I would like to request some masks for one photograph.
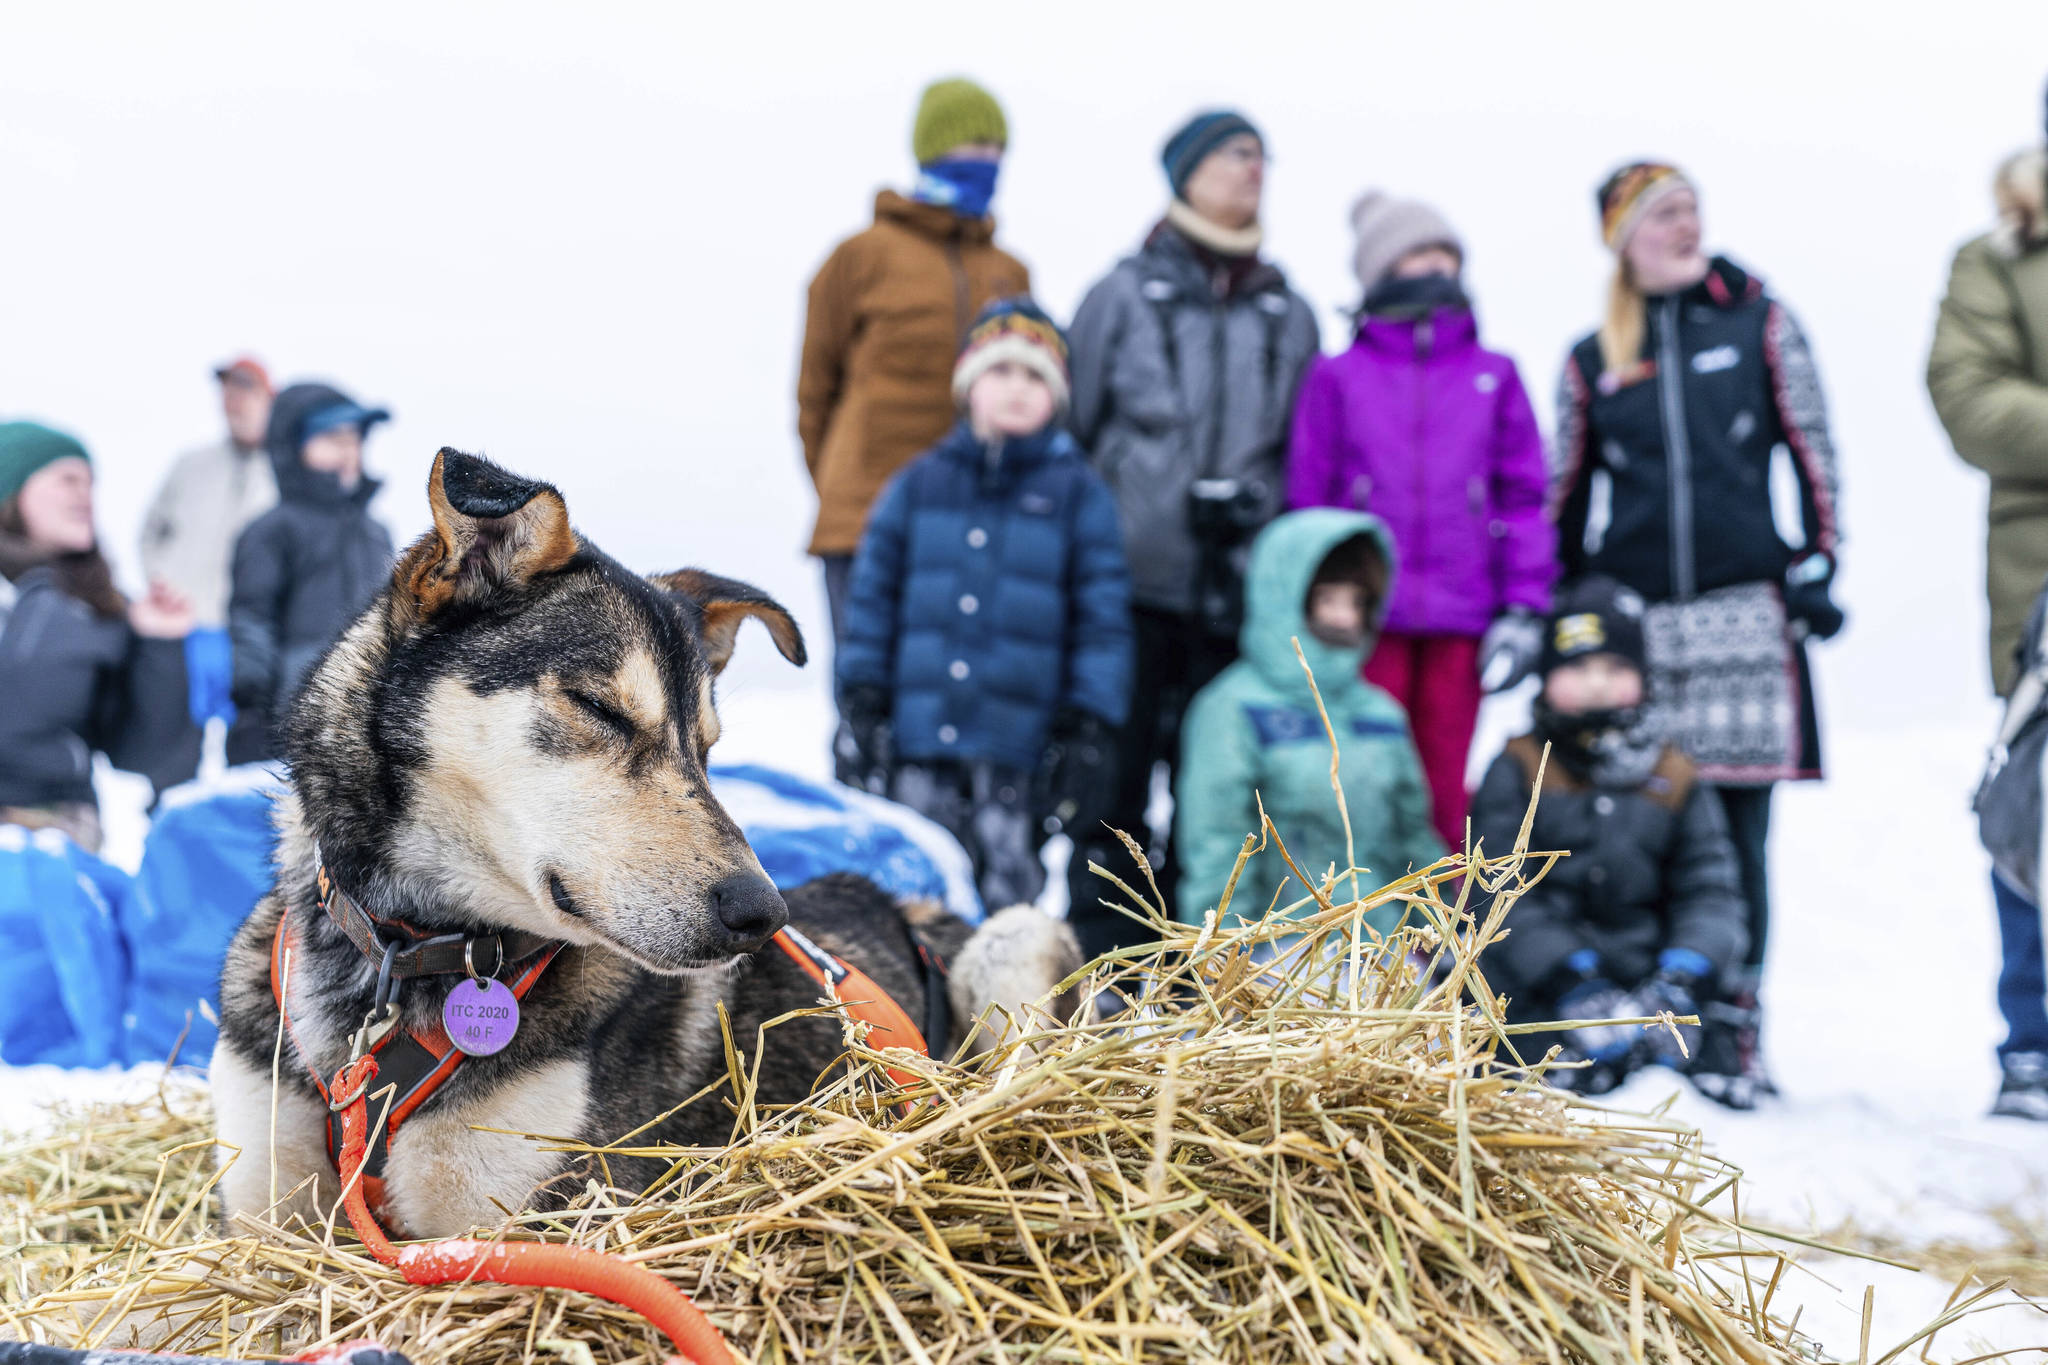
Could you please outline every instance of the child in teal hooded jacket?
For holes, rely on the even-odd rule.
[[[1182,858],[1178,918],[1196,924],[1217,904],[1246,835],[1258,831],[1260,801],[1302,872],[1318,879],[1333,862],[1341,872],[1348,864],[1345,828],[1330,781],[1330,742],[1292,642],[1298,637],[1336,734],[1356,863],[1373,874],[1359,881],[1368,892],[1444,855],[1446,849],[1432,826],[1428,791],[1403,710],[1387,692],[1361,678],[1361,667],[1380,629],[1395,570],[1394,546],[1382,522],[1367,514],[1322,507],[1286,514],[1268,525],[1253,545],[1245,581],[1245,617],[1240,635],[1241,657],[1194,697],[1182,727],[1183,758],[1176,787],[1176,842]],[[1271,844],[1250,860],[1231,900],[1231,922],[1261,918],[1290,870]],[[1399,920],[1400,906],[1390,904],[1367,918],[1382,933]],[[1277,902],[1284,907],[1308,894],[1291,881]]]

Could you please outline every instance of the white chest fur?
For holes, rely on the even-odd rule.
[[[389,1210],[410,1236],[436,1238],[456,1235],[475,1227],[493,1228],[510,1212],[530,1206],[537,1188],[562,1171],[565,1159],[514,1133],[563,1136],[580,1134],[588,1109],[589,1068],[581,1059],[567,1059],[539,1066],[465,1104],[438,1096],[402,1125],[391,1142],[385,1177]],[[509,1133],[477,1131],[478,1127],[505,1129]]]

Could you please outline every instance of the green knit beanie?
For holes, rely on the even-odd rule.
[[[913,149],[916,160],[922,166],[938,160],[953,149],[969,143],[986,142],[1008,145],[1007,121],[1000,105],[988,91],[968,79],[956,78],[937,81],[928,86],[921,95],[913,130]]]
[[[17,421],[0,423],[0,503],[15,497],[34,474],[55,461],[71,457],[89,460],[89,454],[83,445],[73,437],[34,422]]]

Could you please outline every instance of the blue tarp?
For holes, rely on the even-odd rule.
[[[720,765],[709,770],[715,796],[743,830],[772,881],[784,890],[834,871],[858,871],[895,896],[935,898],[972,924],[984,917],[967,854],[949,832],[906,807],[838,784],[815,782],[760,765]]]
[[[0,826],[0,1062],[82,1066],[163,1061],[177,1048],[179,1061],[202,1066],[212,1052],[219,967],[231,936],[272,882],[271,808],[281,782],[272,770],[253,766],[165,792],[135,877],[92,857],[55,833]],[[966,854],[946,832],[908,809],[869,795],[751,764],[712,768],[713,790],[748,837],[770,878],[783,889],[834,871],[859,871],[896,896],[937,898],[972,923],[983,917]]]
[[[11,1064],[45,1063],[81,1067],[100,1067],[123,1060],[121,1020],[129,967],[118,925],[119,908],[133,893],[128,874],[86,853],[56,831],[29,832],[18,826],[0,826],[0,1062]]]
[[[214,1021],[221,962],[234,932],[272,885],[275,836],[270,817],[280,784],[274,775],[260,768],[245,768],[169,790],[160,804],[146,841],[133,895],[119,918],[123,938],[130,946],[133,963],[124,1022],[124,1057],[130,1064],[166,1060],[176,1047],[180,1060],[203,1064],[211,1053],[216,1032]]]

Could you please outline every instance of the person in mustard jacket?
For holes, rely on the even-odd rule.
[[[908,196],[886,188],[876,196],[874,225],[840,243],[811,282],[797,391],[799,435],[819,506],[808,550],[823,563],[835,640],[843,628],[848,575],[870,507],[891,475],[946,434],[956,417],[951,388],[954,363],[976,316],[993,300],[1031,292],[1026,266],[994,244],[995,222],[989,211],[1008,131],[1002,108],[988,92],[968,80],[941,80],[924,90],[912,136],[920,175]]]

